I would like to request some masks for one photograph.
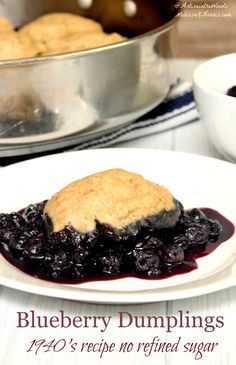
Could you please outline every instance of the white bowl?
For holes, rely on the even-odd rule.
[[[232,53],[214,58],[203,63],[195,69],[193,76],[193,88],[198,110],[201,118],[206,128],[209,138],[214,145],[224,156],[230,160],[236,161],[236,98],[227,95],[227,90],[236,84],[236,53]]]

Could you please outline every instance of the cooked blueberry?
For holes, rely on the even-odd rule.
[[[175,244],[179,246],[184,250],[188,247],[188,244],[186,236],[183,234],[177,234],[179,235],[174,236],[173,240],[173,244]]]
[[[15,225],[14,226],[13,216],[16,214],[14,213],[12,214],[0,214],[0,241],[4,242],[5,243],[9,242],[10,239],[17,233],[17,229]]]
[[[153,278],[155,278],[159,277],[162,272],[158,267],[156,267],[152,266],[147,272],[147,276]]]
[[[35,237],[37,237],[39,235],[44,235],[43,232],[41,232],[35,228],[34,228],[29,225],[26,225],[28,226],[24,229],[24,233],[30,238],[28,239]]]
[[[40,269],[43,264],[45,259],[44,246],[45,244],[44,237],[39,235],[39,236],[34,238],[34,239],[30,238],[29,240],[25,245],[23,253],[23,258],[26,266],[29,271],[30,269],[33,273],[38,274],[38,270]]]
[[[10,219],[11,219],[13,224],[16,228],[20,228],[24,226],[25,226],[26,223],[24,219],[21,214],[17,213],[18,212],[14,212],[10,214]]]
[[[162,246],[163,244],[163,242],[159,239],[155,237],[151,237],[153,236],[150,237],[145,240],[145,246],[146,248],[151,247],[154,249],[156,249]]]
[[[209,233],[210,226],[209,221],[208,219],[202,219],[199,223],[202,227],[203,228]]]
[[[10,229],[0,229],[0,241],[5,242],[3,243],[8,243],[10,239],[14,236],[15,232],[15,231],[16,230],[8,228]]]
[[[49,274],[48,275],[49,277],[54,279],[57,280],[58,279],[59,280],[61,275],[60,271],[56,270],[54,271],[53,271]]]
[[[90,249],[94,247],[98,240],[98,234],[99,236],[98,230],[96,230],[86,233],[82,233],[75,231],[74,230],[73,237],[73,243],[76,249],[76,246],[83,247]]]
[[[37,204],[32,204],[30,205],[24,210],[23,217],[27,222],[28,223],[34,227],[38,228],[39,229],[45,229],[45,219],[43,213],[43,209],[44,203],[39,203]]]
[[[112,275],[121,273],[122,265],[123,262],[122,255],[119,254],[114,251],[116,250],[110,249],[106,251],[105,251],[103,255],[99,257],[98,258],[98,267],[100,267],[102,273],[106,275]]]
[[[68,266],[68,261],[66,253],[61,249],[59,248],[57,248],[52,251],[54,252],[47,252],[45,255],[45,266],[50,269],[54,272],[56,271],[60,271],[65,270]]]
[[[56,247],[56,246],[60,247],[65,251],[68,253],[72,251],[73,247],[73,232],[67,227],[62,230],[58,232],[52,232],[48,239],[51,247]]]
[[[184,250],[178,245],[173,244],[171,245],[167,245],[162,248],[160,252],[160,257],[162,261],[163,262],[168,265],[178,265],[184,262]]]
[[[155,215],[129,225],[121,229],[117,229],[109,225],[96,222],[96,227],[92,232],[82,233],[69,226],[58,232],[53,232],[52,222],[43,212],[45,202],[32,204],[22,211],[9,214],[0,214],[0,251],[11,259],[20,268],[24,267],[26,271],[38,277],[53,279],[64,282],[78,282],[88,279],[118,277],[123,274],[135,274],[140,277],[151,278],[167,277],[178,272],[187,272],[197,267],[195,260],[198,255],[214,249],[212,243],[208,245],[209,241],[220,243],[219,237],[222,230],[221,224],[216,220],[207,218],[208,216],[215,217],[212,213],[207,214],[207,209],[202,210],[196,208],[185,211],[179,202],[179,210],[180,214],[175,226],[166,227],[158,226]],[[223,218],[221,223],[225,225]]]
[[[146,241],[148,242],[141,242],[135,245],[133,252],[133,258],[134,270],[137,272],[145,272],[152,269],[158,269],[159,267],[159,257],[157,253],[158,248],[162,246],[162,242],[153,237]]]
[[[73,254],[73,262],[75,265],[76,266],[83,266],[85,262],[89,255],[89,251],[82,247],[78,247],[77,245],[76,249]]]
[[[20,252],[24,250],[25,246],[27,243],[29,239],[29,238],[28,234],[23,232],[19,232],[11,237],[9,241],[9,246],[10,250],[16,251],[20,251]]]
[[[228,89],[227,94],[227,95],[232,97],[236,97],[236,86],[232,86],[232,87]]]
[[[216,220],[211,220],[209,219],[208,221],[210,225],[209,234],[209,238],[210,240],[214,240],[218,239],[219,236],[222,231],[222,227],[218,221]]]
[[[192,221],[196,223],[200,223],[203,219],[206,219],[206,217],[204,213],[199,209],[198,208],[194,208],[189,211],[188,210],[188,214],[189,216],[191,220],[192,218]]]
[[[185,233],[185,235],[189,244],[193,244],[197,245],[204,244],[207,242],[208,238],[208,230],[204,227],[199,224],[196,224],[193,226],[188,227]]]
[[[92,231],[85,234],[87,235],[84,235],[84,240],[86,240],[86,243],[87,247],[91,248],[95,246],[98,241],[99,235],[99,234],[98,230],[94,230]]]
[[[13,224],[12,219],[10,214],[0,214],[0,230],[2,229],[6,229],[12,227]]]
[[[88,273],[86,271],[86,266],[74,266],[71,271],[71,275],[72,279],[77,280],[83,279],[87,277],[88,275]]]
[[[194,225],[193,224],[193,220],[191,216],[190,216],[188,212],[184,212],[184,215],[182,217],[182,224],[187,227]]]
[[[43,248],[45,245],[45,239],[43,234],[39,234],[39,235],[33,238],[28,239],[28,240],[24,246],[24,255],[28,256],[37,255],[41,253]]]
[[[134,251],[133,256],[134,254],[134,268],[136,272],[142,272],[140,273],[146,272],[154,268],[157,269],[159,268],[159,264],[160,260],[158,255],[154,252],[150,250],[144,250],[142,251]]]

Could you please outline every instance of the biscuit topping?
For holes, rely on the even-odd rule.
[[[66,226],[71,226],[81,232],[88,232],[94,230],[97,220],[102,223],[108,224],[118,229],[125,227],[133,223],[146,217],[162,214],[164,212],[171,212],[176,209],[175,201],[171,193],[165,188],[159,185],[146,180],[140,175],[119,169],[113,169],[98,173],[73,182],[54,195],[46,204],[44,212],[49,216],[52,221],[54,232],[58,232]]]
[[[0,32],[12,31],[13,30],[13,26],[9,20],[4,17],[0,15]]]
[[[33,57],[37,55],[37,49],[31,40],[27,35],[18,33],[18,32],[9,31],[7,32],[1,32],[0,35],[0,60],[8,60],[22,58]]]

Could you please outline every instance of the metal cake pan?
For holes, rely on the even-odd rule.
[[[111,129],[115,129],[136,119],[160,103],[166,97],[174,78],[169,66],[169,61],[172,57],[175,41],[176,13],[174,0],[157,1],[153,0],[113,0],[97,0],[89,1],[91,7],[84,9],[87,1],[77,0],[40,0],[17,0],[9,0],[0,5],[0,13],[10,19],[17,28],[43,14],[53,12],[71,12],[95,19],[101,23],[107,32],[115,31],[129,37],[127,41],[108,46],[57,55],[24,59],[0,61],[0,157],[34,153],[66,147],[99,135]],[[130,15],[128,10],[131,2],[136,12]]]

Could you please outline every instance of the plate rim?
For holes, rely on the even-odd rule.
[[[84,302],[114,304],[118,303],[122,304],[143,303],[147,303],[159,301],[172,300],[201,295],[227,288],[236,284],[236,276],[229,275],[223,280],[219,281],[217,287],[213,277],[209,276],[209,280],[213,279],[213,283],[208,285],[208,289],[204,286],[199,288],[199,282],[202,279],[196,280],[196,286],[188,290],[188,294],[181,292],[181,287],[187,286],[188,282],[174,287],[169,286],[153,290],[145,290],[137,292],[127,292],[123,293],[119,291],[112,294],[114,298],[109,298],[111,292],[99,290],[99,294],[104,298],[93,298],[93,294],[88,296],[88,289],[82,289],[82,291],[86,290],[86,294],[81,293],[81,287],[80,289],[76,288],[78,295],[64,294],[62,297],[62,291],[65,292],[64,285],[62,290],[57,287],[52,294],[52,287],[43,288],[44,294],[40,288],[42,287],[37,285],[37,289],[32,288],[32,284],[23,284],[24,288],[20,285],[21,289],[6,279],[4,280],[0,274],[0,282],[1,284],[10,288],[28,292],[29,293],[43,295],[60,298],[76,300]],[[49,161],[55,158],[62,156],[66,159],[71,155],[93,154],[118,153],[121,151],[125,154],[130,153],[132,154],[137,152],[141,153],[156,154],[182,156],[189,158],[201,159],[210,163],[212,161],[225,166],[229,166],[234,170],[236,167],[233,163],[208,156],[199,155],[192,153],[169,150],[142,148],[103,148],[101,149],[95,149],[76,151],[70,151],[43,156],[38,157],[15,163],[4,167],[0,169],[0,176],[8,170],[19,168],[23,165],[26,168],[32,164],[45,160]],[[229,270],[233,272],[236,267],[236,261],[234,260],[230,265],[217,273],[217,274]],[[162,289],[167,289],[167,293],[161,294]],[[97,294],[96,290],[92,290],[93,293]],[[61,285],[62,284],[56,284],[56,286]],[[141,295],[142,299],[138,299]],[[195,282],[191,282],[191,285]]]

